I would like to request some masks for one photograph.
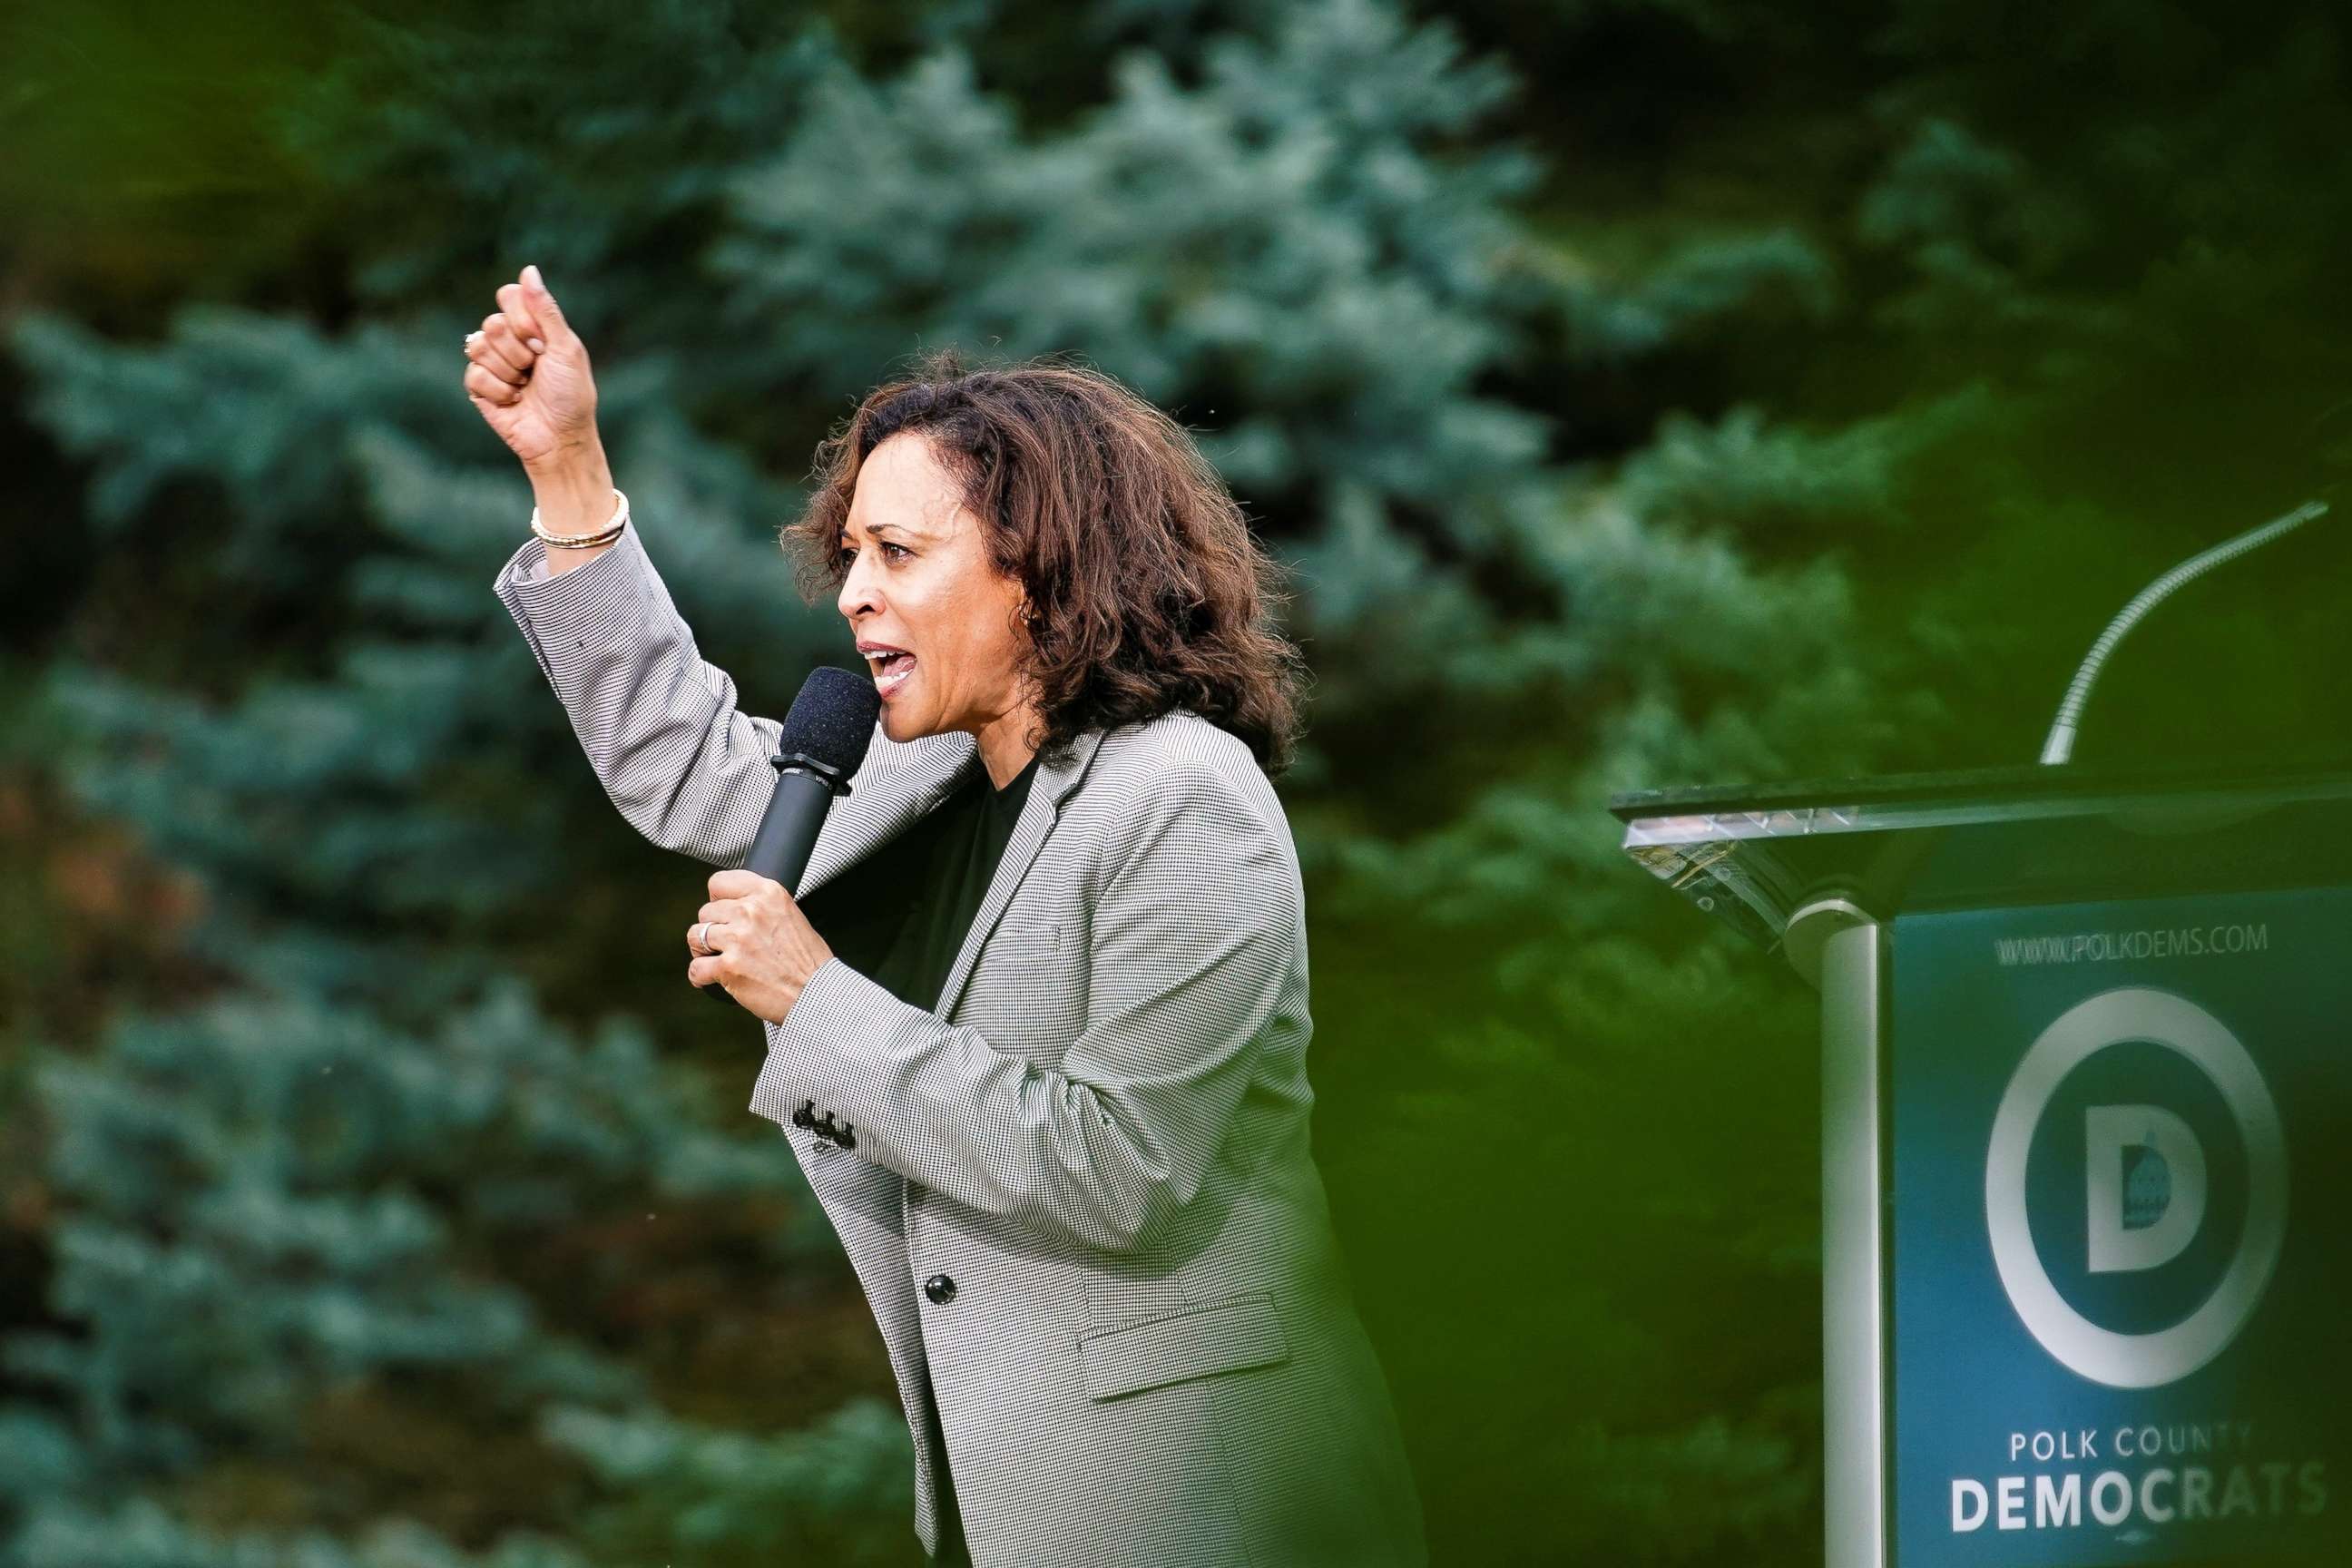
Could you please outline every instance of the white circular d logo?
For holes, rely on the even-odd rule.
[[[2210,1013],[2182,997],[2153,988],[2126,986],[2086,999],[2055,1019],[2031,1046],[2007,1088],[1993,1121],[1986,1170],[1986,1210],[1994,1259],[2003,1285],[2023,1324],[2054,1358],[2086,1379],[2120,1388],[2151,1388],[2176,1381],[2211,1362],[2240,1332],[2268,1285],[2284,1241],[2288,1184],[2284,1134],[2274,1101],[2249,1054]],[[2159,1331],[2131,1335],[2105,1329],[2084,1318],[2058,1293],[2041,1260],[2031,1234],[2026,1191],[2027,1161],[2032,1139],[2053,1096],[2069,1073],[2101,1049],[2126,1042],[2147,1042],[2170,1049],[2200,1068],[2219,1090],[2245,1140],[2249,1199],[2238,1250],[2210,1296],[2184,1320]],[[2165,1141],[2178,1150],[2195,1146],[2184,1125],[2168,1113],[2139,1106],[2131,1110],[2169,1124]],[[2203,1216],[2202,1156],[2195,1168],[2196,1215],[2184,1219],[2189,1232]],[[2150,1238],[2168,1258],[2188,1245],[2188,1234]],[[2090,1138],[2097,1145],[2101,1128],[2095,1111]],[[2091,1182],[2103,1180],[2095,1148]],[[2109,1259],[2111,1268],[2147,1266]]]

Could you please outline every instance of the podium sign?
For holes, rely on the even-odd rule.
[[[1619,796],[1627,854],[1700,910],[1784,956],[1822,994],[1824,1518],[1827,1568],[1994,1568],[2122,1564],[2258,1568],[2352,1563],[2352,773],[2321,769],[2116,774],[2059,767]]]
[[[1885,1085],[1888,1109],[1892,1561],[1901,1568],[2294,1560],[2352,1562],[2352,1498],[2341,1498],[2352,1387],[2342,1256],[2352,1189],[2337,1144],[2352,1133],[2347,1037],[2352,1016],[2352,890],[2332,889],[1899,915],[1892,924]]]

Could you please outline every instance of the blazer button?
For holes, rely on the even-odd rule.
[[[935,1274],[925,1282],[924,1289],[926,1296],[932,1303],[943,1305],[952,1300],[957,1294],[958,1287],[951,1278],[944,1274]]]

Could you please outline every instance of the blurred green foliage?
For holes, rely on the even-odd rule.
[[[173,7],[118,3],[0,17],[5,333],[0,416],[12,520],[1,669],[0,1562],[9,1568],[565,1568],[581,1563],[911,1561],[910,1457],[871,1319],[785,1148],[743,1110],[757,1038],[688,998],[673,957],[702,879],[618,824],[488,581],[520,537],[528,488],[461,395],[457,341],[525,260],[540,263],[595,353],[614,469],[682,608],[756,711],[778,712],[812,663],[850,660],[831,605],[802,606],[772,539],[828,424],[919,345],[1084,355],[1192,425],[1297,578],[1291,618],[1318,676],[1302,764],[1282,784],[1310,882],[1321,1160],[1367,1318],[1391,1373],[1442,1561],[1798,1563],[1818,1560],[1818,1335],[1811,1000],[1772,957],[1734,947],[1623,863],[1601,803],[1616,788],[2029,761],[2074,661],[2116,605],[2175,559],[2340,482],[2352,439],[2337,277],[2352,212],[2345,18],[2330,5],[1554,0],[1550,5],[962,0],[921,8],[646,3]],[[2083,732],[2086,763],[2342,752],[2352,703],[2347,531],[2333,519],[2200,585],[2117,660]]]

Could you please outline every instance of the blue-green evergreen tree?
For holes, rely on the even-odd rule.
[[[488,579],[521,538],[529,489],[461,395],[457,342],[522,260],[541,265],[594,353],[615,476],[704,649],[766,713],[846,644],[830,605],[801,605],[774,543],[819,435],[917,349],[1083,355],[1192,425],[1296,575],[1291,621],[1318,673],[1302,762],[1282,785],[1310,882],[1319,1162],[1412,1443],[1440,1561],[1800,1563],[1819,1559],[1812,999],[1632,869],[1601,804],[1620,788],[2028,761],[2073,659],[2115,605],[2174,559],[2338,481],[2347,447],[2335,279],[2352,195],[2311,150],[2346,145],[2345,23],[2328,7],[1646,0],[1404,8],[1390,0],[761,6],[692,3],[343,10],[306,34],[256,0],[243,35],[184,62],[111,18],[3,25],[23,143],[0,197],[39,204],[5,341],[10,444],[25,452],[0,706],[0,847],[10,973],[0,981],[0,1563],[8,1568],[503,1568],[912,1560],[906,1436],[872,1323],[782,1142],[744,1109],[760,1037],[686,994],[677,952],[707,869],[637,842],[611,810]],[[2343,531],[2317,531],[2198,589],[2202,603],[2112,675],[2082,749],[2095,763],[2289,751],[2346,731]],[[180,205],[92,197],[90,146],[190,185]],[[125,95],[124,78],[189,83],[164,108]]]

